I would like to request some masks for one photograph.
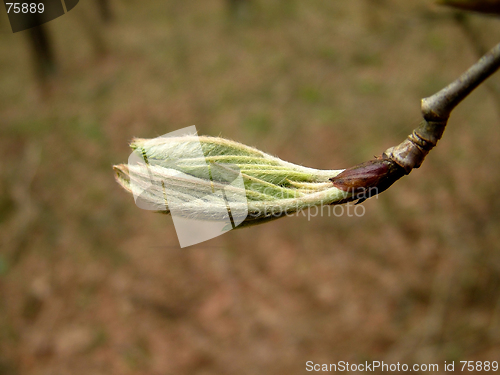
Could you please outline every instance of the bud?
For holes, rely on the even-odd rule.
[[[346,169],[335,177],[330,179],[334,186],[345,191],[350,191],[354,194],[346,200],[349,201],[359,199],[356,204],[362,203],[365,200],[386,190],[396,181],[406,174],[406,170],[392,160],[385,156],[377,158]]]
[[[220,219],[220,196],[211,194],[218,191],[223,192],[229,214],[236,223],[235,214],[246,213],[236,225],[243,226],[257,224],[287,215],[313,206],[334,204],[350,197],[352,193],[333,186],[329,179],[339,174],[343,170],[318,170],[289,163],[248,146],[222,138],[191,135],[184,135],[149,139],[134,139],[131,144],[135,157],[129,159],[129,163],[114,166],[117,182],[133,195],[140,207],[164,213],[171,213],[187,218],[216,221]],[[177,209],[173,212],[174,202]]]

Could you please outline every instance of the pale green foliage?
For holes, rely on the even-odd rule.
[[[182,202],[184,216],[215,220],[217,211],[214,207],[209,192],[223,189],[228,199],[248,207],[248,216],[243,224],[255,223],[289,214],[313,206],[332,204],[349,197],[350,194],[335,188],[329,180],[343,170],[318,170],[289,163],[248,146],[221,138],[191,135],[187,136],[147,139],[135,139],[131,144],[132,149],[149,163],[147,168],[136,165],[119,165],[114,167],[117,175],[117,180],[127,191],[139,193],[146,189],[148,190],[141,196],[163,213],[169,213],[167,197],[174,197]],[[236,176],[240,173],[245,187],[228,184],[228,175]],[[237,197],[246,197],[246,202],[238,201]],[[199,153],[200,145],[204,156]],[[151,181],[158,181],[151,186]]]

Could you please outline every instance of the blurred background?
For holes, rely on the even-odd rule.
[[[52,43],[52,56],[45,65],[35,53],[28,31],[12,34],[5,11],[0,13],[0,374],[306,374],[306,360],[318,363],[381,361],[388,363],[438,363],[442,373],[444,361],[500,360],[500,178],[499,75],[478,89],[455,110],[442,140],[423,165],[378,197],[364,202],[364,216],[298,216],[232,232],[199,245],[180,250],[171,217],[141,210],[114,180],[112,165],[127,162],[132,137],[152,138],[194,124],[202,135],[221,136],[247,144],[288,161],[315,168],[340,169],[360,163],[401,142],[420,121],[420,100],[448,84],[500,40],[500,20],[480,15],[457,16],[455,12],[427,1],[365,0],[338,1],[258,0],[227,0],[150,1],[112,0],[105,18],[94,2],[82,2],[68,14],[43,26]]]

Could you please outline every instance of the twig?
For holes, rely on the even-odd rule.
[[[332,179],[333,185],[345,191],[354,188],[370,192],[367,196],[364,192],[365,198],[377,194],[385,190],[401,177],[410,173],[412,169],[420,167],[425,157],[441,138],[452,110],[477,87],[500,67],[500,43],[486,54],[455,81],[432,96],[422,99],[421,107],[424,120],[405,141],[394,147],[389,148],[378,158],[347,169]]]
[[[422,111],[424,118],[428,121],[440,120],[439,121],[447,120],[452,110],[469,94],[500,67],[500,42],[487,53],[461,76],[455,81],[437,93],[427,98],[422,99]]]
[[[470,21],[470,16],[463,12],[455,12],[452,17],[455,22],[458,26],[463,32],[465,36],[468,40],[478,59],[485,54],[488,50],[482,41],[481,34],[477,31],[477,27],[475,29]],[[489,91],[495,101],[495,105],[497,110],[498,115],[500,116],[500,87],[493,81],[488,81],[484,83],[486,87]]]

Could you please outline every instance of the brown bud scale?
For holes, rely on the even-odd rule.
[[[359,199],[358,204],[372,196],[376,195],[385,190],[401,177],[407,174],[404,169],[391,160],[386,158],[381,157],[357,165],[345,170],[335,177],[330,179],[334,186],[344,191],[352,191],[354,199]]]

